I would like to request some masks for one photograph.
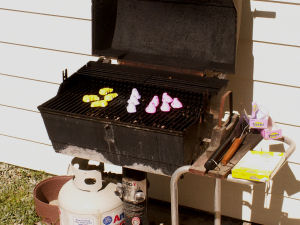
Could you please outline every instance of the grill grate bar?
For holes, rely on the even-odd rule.
[[[83,75],[93,76],[98,77],[100,76],[109,79],[114,79],[126,81],[136,82],[138,81],[144,84],[152,85],[160,87],[169,87],[174,89],[198,93],[202,93],[205,91],[212,92],[216,92],[224,85],[224,81],[216,78],[204,78],[199,76],[198,78],[193,77],[189,79],[184,79],[188,76],[184,74],[173,73],[162,71],[147,70],[139,69],[135,68],[134,71],[132,68],[124,66],[116,66],[105,64],[94,63],[78,71]]]
[[[199,121],[203,106],[203,97],[204,89],[200,91],[196,92],[191,91],[195,86],[185,91],[179,89],[186,85],[183,81],[183,86],[178,89],[173,88],[162,79],[156,84],[150,84],[155,81],[151,77],[152,73],[143,74],[124,72],[123,76],[129,76],[136,82],[131,82],[126,80],[116,79],[123,70],[119,69],[115,71],[111,69],[92,67],[86,66],[77,73],[68,78],[62,85],[60,91],[57,96],[41,106],[59,113],[67,113],[77,117],[109,121],[121,123],[137,127],[143,127],[151,129],[156,129],[181,132],[186,130],[190,125]],[[164,92],[168,92],[171,97],[178,97],[184,106],[182,109],[173,109],[169,112],[161,112],[158,107],[156,114],[146,114],[145,109],[154,95],[158,95],[161,103],[161,97]],[[99,89],[104,87],[110,87],[114,89],[114,92],[118,93],[118,97],[109,103],[107,107],[103,108],[91,108],[89,103],[82,102],[83,95],[90,94],[98,94]],[[137,112],[132,114],[126,112],[127,101],[130,96],[132,88],[137,88],[141,95],[140,105],[137,105]],[[150,82],[143,82],[147,78]]]

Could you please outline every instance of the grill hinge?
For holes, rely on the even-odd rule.
[[[64,82],[68,77],[68,71],[66,68],[63,72],[62,70],[62,78]]]

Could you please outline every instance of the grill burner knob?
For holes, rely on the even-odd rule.
[[[174,98],[172,103],[171,104],[172,108],[177,109],[184,107],[183,106],[181,102],[180,102],[178,98]]]
[[[171,109],[170,105],[166,102],[164,100],[160,108],[161,110],[161,111],[165,112],[169,112]]]
[[[132,96],[133,96],[137,98],[138,100],[139,98],[140,100],[141,96],[136,88],[133,88],[132,91],[130,99]]]
[[[169,103],[173,102],[172,96],[171,98],[168,94],[169,93],[164,92],[166,93],[163,93],[162,97],[162,101],[165,102]]]
[[[150,102],[150,104],[146,107],[145,111],[150,114],[152,114],[156,113],[156,105],[155,107],[154,103]]]

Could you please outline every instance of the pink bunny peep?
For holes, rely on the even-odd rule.
[[[152,104],[150,103],[154,104],[155,107],[158,107],[159,103],[159,98],[156,94],[152,99],[149,104]]]
[[[154,104],[154,103],[149,102],[151,103],[146,107],[145,111],[150,114],[152,114],[156,113],[156,108]]]
[[[164,101],[161,106],[161,108],[160,106],[161,111],[165,112],[169,112],[171,109],[170,105],[166,102]]]
[[[172,97],[169,96],[168,93],[164,92],[166,93],[163,93],[162,98],[163,103],[164,101],[168,103],[174,102],[173,101]]]
[[[174,98],[172,103],[171,104],[172,108],[177,109],[184,107],[183,106],[181,102],[180,102],[178,98]]]

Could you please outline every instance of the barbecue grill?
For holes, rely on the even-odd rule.
[[[208,138],[213,125],[210,113],[210,101],[226,87],[227,81],[218,77],[225,73],[233,73],[235,68],[236,36],[236,11],[232,0],[198,1],[192,0],[92,0],[92,54],[100,57],[99,61],[88,63],[68,78],[66,74],[56,96],[38,107],[40,111],[55,151],[82,158],[91,159],[153,173],[170,175],[179,167],[190,163],[205,150],[202,146],[204,138]],[[163,112],[158,110],[156,114],[148,114],[144,111],[154,94],[160,97],[166,91],[170,96],[179,98],[184,108]],[[97,94],[102,87],[111,87],[119,96],[103,108],[92,108],[81,100],[85,94]],[[127,101],[133,88],[137,88],[142,97],[135,113],[129,114],[126,110]],[[117,65],[109,64],[113,58],[119,61]]]

